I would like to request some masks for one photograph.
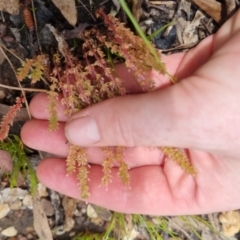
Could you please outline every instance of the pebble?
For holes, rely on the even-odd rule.
[[[98,218],[98,215],[94,208],[90,205],[92,204],[88,204],[87,209],[87,216],[90,218]]]
[[[33,234],[29,233],[28,235],[27,233],[27,239],[34,239],[34,238]]]
[[[29,226],[30,227],[26,227],[25,231],[30,234],[35,231],[33,227]]]
[[[96,218],[91,218],[91,222],[96,225],[102,225],[104,223],[102,219],[98,217]]]
[[[43,184],[39,183],[38,184],[38,188],[37,186],[38,190],[39,197],[47,197],[49,195],[47,189]]]
[[[64,234],[65,232],[63,226],[60,226],[56,228],[55,231],[56,235],[59,236]]]
[[[219,217],[219,221],[222,223],[223,231],[224,235],[228,237],[229,237],[233,236],[240,231],[240,214],[238,210],[234,211],[230,211],[221,213]]]
[[[22,205],[22,201],[20,200],[16,200],[15,202],[11,203],[10,204],[10,209],[13,210],[17,210],[21,209]]]
[[[44,198],[41,199],[42,206],[44,211],[47,216],[51,216],[54,215],[55,212],[52,204],[50,201]]]
[[[28,192],[27,190],[24,190],[20,188],[5,188],[5,189],[1,191],[1,194],[4,202],[7,203],[13,202],[17,200],[18,199],[23,199],[26,194],[27,196]]]
[[[23,199],[23,205],[27,207],[29,209],[33,209],[33,200],[32,196],[28,194],[29,195],[26,195]]]
[[[74,226],[75,225],[75,221],[71,218],[67,218],[64,223],[64,224],[63,228],[65,232],[67,232],[71,230]]]
[[[1,90],[0,91],[0,100],[4,99],[6,96],[6,95],[5,91]],[[4,172],[1,168],[1,172],[3,172],[4,174]],[[2,173],[2,175],[3,175],[3,174]]]
[[[12,227],[9,227],[1,231],[1,234],[4,236],[8,237],[12,237],[17,235],[17,231],[14,226],[10,226]]]
[[[10,208],[8,204],[0,204],[0,219],[4,218],[6,216],[8,216],[6,215],[10,212]]]
[[[9,44],[15,42],[15,38],[13,36],[7,35],[2,38],[2,39],[7,46]]]
[[[27,240],[27,237],[24,236],[20,234],[17,236],[17,240]]]
[[[132,228],[132,230],[131,231],[127,233],[127,235],[123,237],[123,240],[133,240],[137,238],[139,234],[139,232],[134,229],[136,228]]]
[[[75,220],[77,225],[81,225],[80,226],[84,224],[85,220],[86,219],[82,216],[78,216],[80,217],[76,217]]]

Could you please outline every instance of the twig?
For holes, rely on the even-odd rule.
[[[5,22],[5,18],[4,17],[2,9],[0,12],[1,12],[1,16],[2,22]]]
[[[0,47],[0,50],[4,56],[7,60],[13,71],[15,75],[15,77],[16,75],[17,77],[16,72],[13,65],[12,64],[12,63],[8,57],[5,52],[4,52],[2,47]],[[25,101],[26,107],[28,114],[30,120],[31,118],[31,116],[28,103],[26,97],[25,93],[22,89],[21,91]],[[18,81],[19,88],[22,88],[21,83]]]
[[[42,52],[42,50],[39,37],[38,32],[38,28],[36,16],[35,11],[34,1],[32,0],[31,1],[31,3],[33,11],[32,10],[33,14],[34,21],[35,27],[35,29],[37,40],[39,47],[40,52]]]
[[[7,48],[1,43],[0,44],[0,48],[2,48],[7,51],[15,57],[21,62],[22,62],[24,61],[13,52],[11,51]],[[5,57],[5,54],[4,55]]]
[[[17,87],[6,85],[0,83],[0,87],[2,87],[8,89],[16,90],[21,91],[36,92],[42,92],[47,93],[48,91],[44,89],[28,88],[21,87]]]

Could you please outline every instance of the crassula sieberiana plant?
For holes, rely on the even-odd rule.
[[[153,46],[149,49],[143,39],[136,35],[117,19],[110,15],[106,15],[103,10],[99,9],[98,14],[104,21],[108,28],[104,33],[96,28],[83,31],[81,38],[85,40],[82,46],[83,55],[81,60],[74,55],[70,50],[64,38],[58,33],[54,27],[48,26],[54,35],[58,43],[58,50],[51,58],[45,54],[41,54],[32,59],[27,59],[18,71],[18,78],[20,81],[27,78],[32,79],[32,82],[45,78],[49,85],[49,102],[48,109],[50,113],[49,124],[49,129],[53,131],[57,129],[58,125],[58,119],[55,107],[58,100],[59,91],[63,96],[61,101],[65,108],[65,113],[67,117],[71,117],[76,112],[91,105],[112,97],[126,95],[126,90],[105,53],[106,49],[112,53],[123,58],[126,66],[144,91],[154,91],[154,81],[149,76],[150,71],[155,70],[162,74],[168,73],[165,67],[160,60],[160,56],[152,52]],[[69,154],[67,160],[67,171],[69,174],[76,172],[77,177],[82,198],[89,198],[88,179],[89,165],[85,148],[69,144]],[[124,153],[127,147],[117,146],[115,147],[103,147],[102,150],[105,154],[106,158],[103,162],[103,173],[102,184],[107,185],[111,180],[111,169],[114,163],[118,163],[119,176],[124,184],[129,184],[128,164],[124,161]],[[197,172],[189,162],[183,150],[169,147],[159,147],[167,157],[175,161],[187,172],[195,176]],[[49,62],[51,62],[52,68],[50,68]]]

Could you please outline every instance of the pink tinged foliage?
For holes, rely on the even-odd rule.
[[[10,126],[12,126],[14,119],[17,113],[20,109],[24,100],[22,97],[17,97],[16,100],[16,104],[10,107],[9,112],[4,116],[3,117],[2,121],[0,125],[0,141],[2,141],[7,137],[9,132]]]
[[[144,91],[153,91],[155,82],[151,78],[149,73],[154,69],[160,73],[166,74],[167,72],[157,53],[150,51],[143,39],[135,35],[121,23],[118,19],[106,14],[100,9],[98,13],[103,19],[108,28],[105,32],[95,28],[84,31],[80,36],[84,41],[82,48],[83,56],[84,60],[80,59],[73,55],[64,39],[52,26],[48,25],[58,42],[58,48],[59,52],[55,53],[51,59],[46,55],[42,54],[32,59],[27,59],[18,71],[18,79],[22,80],[26,78],[30,79],[33,84],[44,76],[50,84],[50,88],[48,93],[49,101],[48,107],[49,115],[49,129],[53,131],[58,128],[58,119],[56,107],[58,100],[58,93],[61,92],[63,96],[61,102],[65,109],[65,116],[70,117],[76,112],[91,105],[113,97],[126,95],[127,93],[122,81],[119,77],[114,68],[114,62],[107,58],[102,49],[108,49],[113,54],[119,56],[125,60],[125,64],[129,71],[133,75],[134,79]],[[82,198],[85,199],[89,197],[89,180],[88,176],[90,167],[85,148],[69,144],[69,154],[66,162],[67,174],[75,173],[77,179]],[[125,147],[116,146],[101,148],[105,155],[105,159],[102,164],[103,168],[103,177],[101,182],[106,188],[112,179],[111,171],[115,163],[118,167],[118,175],[124,185],[129,185],[130,181],[129,169],[124,156],[126,149]],[[159,147],[166,157],[172,159],[185,171],[195,176],[197,173],[182,150],[170,147]],[[10,126],[17,111],[21,106],[22,100],[17,98],[17,103],[10,110],[1,123],[0,140],[6,138]],[[53,70],[51,67],[50,61],[53,63]]]

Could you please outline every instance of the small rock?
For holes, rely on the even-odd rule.
[[[33,234],[29,233],[28,235],[27,233],[27,239],[34,239],[34,238]]]
[[[90,205],[92,204],[88,204],[87,209],[87,216],[90,218],[98,218],[98,215],[94,208]]]
[[[7,35],[2,38],[2,39],[7,45],[7,43],[11,43],[15,41],[15,38],[13,36]]]
[[[63,235],[65,233],[64,228],[63,226],[60,226],[56,228],[55,231],[57,236]]]
[[[82,216],[78,216],[80,217],[76,217],[75,220],[77,225],[82,226],[85,220],[87,220]]]
[[[24,190],[20,188],[4,188],[6,189],[2,190],[1,195],[2,193],[3,201],[6,203],[8,203],[16,201],[18,199],[23,199],[26,194],[27,196],[28,192],[27,190]]]
[[[8,212],[9,214],[10,208],[8,204],[0,204],[0,219],[5,218],[3,217],[7,216]]]
[[[0,90],[0,100],[4,99],[6,97],[6,93],[2,90]],[[1,170],[2,173],[1,174],[1,177],[5,171],[2,169]],[[1,61],[0,60],[0,62],[1,62]]]
[[[37,186],[38,189],[39,197],[47,197],[49,195],[46,187],[40,183],[38,183],[38,188]]]
[[[33,209],[33,201],[32,196],[28,194],[29,195],[26,195],[23,199],[23,205],[30,209]]]
[[[72,240],[74,237],[74,235],[75,237],[77,233],[74,231],[73,231],[69,233],[69,236]]]
[[[99,217],[95,218],[91,218],[91,222],[95,224],[96,225],[102,225],[103,224],[103,220]]]
[[[16,202],[10,203],[10,209],[13,210],[17,210],[21,209],[22,203],[22,202],[23,201],[19,200],[14,201]]]
[[[1,234],[4,236],[8,237],[12,237],[17,235],[17,229],[16,231],[15,227],[11,226],[12,227],[9,227],[1,231]]]
[[[26,227],[25,231],[30,234],[31,233],[35,232],[34,228],[30,226]]]
[[[127,235],[122,238],[125,240],[133,240],[137,238],[139,234],[138,230],[137,232],[135,228],[131,228],[133,229],[128,233],[127,234]]]
[[[64,224],[63,228],[65,232],[68,232],[69,231],[74,227],[75,223],[74,219],[70,218],[67,218],[64,223]]]
[[[44,211],[47,216],[51,216],[54,215],[55,212],[52,204],[49,200],[43,198],[42,200],[41,198],[41,201],[43,208]]]
[[[224,235],[228,237],[229,237],[233,236],[240,231],[240,214],[238,210],[234,211],[230,211],[221,213],[219,217],[219,221],[222,223],[223,231]]]
[[[17,236],[17,240],[28,240],[27,237],[24,236],[20,234]]]
[[[95,210],[98,216],[104,221],[110,221],[110,220],[112,216],[112,212],[111,214],[110,210],[106,209],[105,208],[93,205],[92,206]]]
[[[82,214],[85,214],[86,213],[86,209],[82,208],[84,209],[81,209]]]

